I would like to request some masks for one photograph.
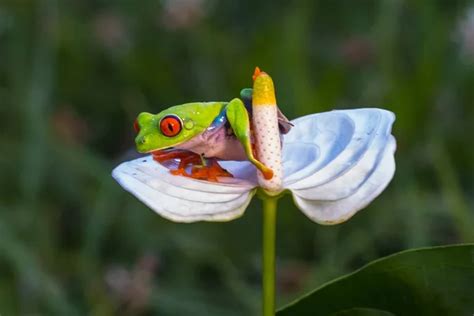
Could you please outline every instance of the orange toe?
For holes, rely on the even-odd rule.
[[[170,170],[170,172],[171,174],[176,175],[189,176],[189,175],[184,168],[176,168],[178,169]]]
[[[263,171],[262,173],[265,179],[268,180],[272,179],[274,174],[272,170],[270,169]]]

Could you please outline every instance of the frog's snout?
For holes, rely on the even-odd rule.
[[[138,152],[143,153],[147,152],[146,146],[147,142],[147,140],[145,136],[139,134],[135,139],[135,141],[136,147]]]
[[[148,132],[144,128],[149,122],[153,118],[152,114],[145,112],[141,112],[135,120],[133,126],[136,133],[135,142],[137,151],[141,153],[145,153],[149,151],[150,136]]]

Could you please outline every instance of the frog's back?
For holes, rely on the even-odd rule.
[[[221,115],[227,104],[227,102],[193,102],[179,105],[173,106],[161,112],[163,115],[170,114],[174,114],[179,116],[184,120],[192,120],[194,124],[202,128],[206,128],[210,126],[217,116]]]

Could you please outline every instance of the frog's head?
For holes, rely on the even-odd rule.
[[[141,153],[147,153],[176,146],[185,142],[202,133],[212,122],[219,112],[219,107],[208,103],[190,103],[171,107],[157,114],[153,114],[145,112],[139,114],[134,124],[135,129],[137,133],[135,140],[137,151]]]

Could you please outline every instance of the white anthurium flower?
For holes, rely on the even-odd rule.
[[[393,113],[386,110],[374,108],[348,110],[339,110],[305,116],[292,121],[294,125],[290,132],[283,137],[282,154],[283,177],[282,190],[290,191],[298,208],[314,222],[329,225],[344,222],[366,206],[381,193],[391,180],[395,170],[394,154],[396,147],[395,140],[391,133],[391,128],[395,117]],[[221,177],[218,182],[210,182],[171,174],[168,170],[176,168],[177,162],[170,162],[166,164],[156,163],[151,155],[123,163],[113,170],[113,176],[121,186],[163,217],[178,222],[215,221],[227,221],[240,217],[244,212],[259,185],[256,168],[250,163],[245,161],[223,161],[219,163],[235,177]]]

